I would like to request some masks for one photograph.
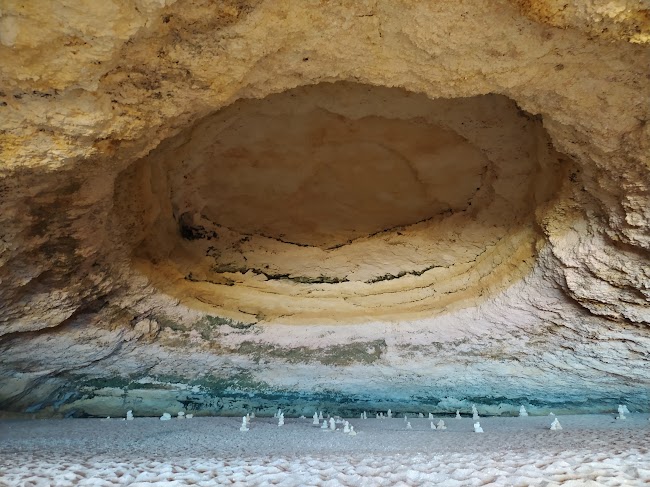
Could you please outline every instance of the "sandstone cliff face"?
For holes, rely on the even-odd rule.
[[[392,407],[448,411],[476,402],[491,412],[515,412],[522,401],[535,409],[603,411],[625,398],[633,408],[648,410],[650,398],[650,103],[648,10],[637,2],[572,2],[570,9],[551,1],[490,1],[220,2],[147,0],[75,3],[59,0],[46,10],[34,4],[6,1],[0,13],[0,151],[0,410],[19,413],[75,415],[153,414],[175,407],[222,415],[289,402],[297,413],[318,405],[344,411]]]

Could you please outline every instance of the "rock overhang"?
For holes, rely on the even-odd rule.
[[[518,400],[523,396],[568,403],[614,404],[628,393],[640,406],[647,398],[648,250],[648,55],[640,13],[630,7],[621,11],[570,9],[561,13],[550,2],[476,2],[471,10],[456,2],[440,2],[435,7],[410,2],[331,4],[305,10],[305,4],[223,2],[139,2],[135,10],[114,4],[113,21],[97,24],[97,8],[70,13],[64,23],[55,14],[43,19],[48,36],[32,36],[34,20],[41,14],[12,5],[2,14],[2,408],[22,411],[36,404],[69,404],[69,411],[91,409],[110,402],[104,394],[80,404],[77,384],[86,380],[139,379],[150,373],[173,383],[196,380],[208,371],[221,383],[213,393],[236,389],[280,391],[275,398],[325,390],[352,400],[360,387],[357,374],[373,402],[385,390],[385,378],[394,375],[395,402],[410,396],[449,405],[442,396],[486,402]],[[196,197],[158,177],[149,163],[190,129],[218,117],[234,106],[263,103],[309,90],[356,90],[357,106],[405,88],[419,110],[431,102],[451,106],[446,131],[460,102],[498,98],[529,113],[503,118],[546,129],[552,147],[538,145],[539,150],[561,154],[562,163],[532,165],[522,173],[490,173],[504,164],[485,155],[486,144],[471,142],[492,163],[478,176],[471,168],[487,167],[477,161],[465,169],[489,191],[451,193],[454,215],[440,215],[438,205],[428,230],[408,221],[375,262],[370,258],[383,236],[358,239],[359,229],[342,220],[310,241],[282,222],[250,221],[245,204],[230,210],[236,232],[250,233],[261,225],[270,242],[217,231],[220,245],[209,255],[202,239],[177,238],[183,225],[192,234],[202,222]],[[405,213],[361,213],[365,232],[421,210],[431,201],[413,197],[412,185]],[[473,264],[453,275],[431,265],[448,265],[500,238],[497,248],[483,254],[482,267]],[[449,251],[452,233],[479,228],[461,242],[478,243],[463,257],[457,244]],[[507,214],[489,231],[467,215]],[[395,160],[382,153],[387,179],[404,179]],[[275,243],[282,232],[313,248]],[[446,300],[431,300],[435,281],[450,285],[437,290]],[[405,122],[411,116],[365,114]],[[503,206],[481,205],[488,193]],[[354,246],[323,250],[351,238]],[[170,189],[189,203],[160,195]],[[209,220],[223,213],[225,206],[213,206]],[[215,175],[195,173],[204,185]],[[354,125],[364,117],[342,113]],[[334,105],[319,115],[341,114]],[[515,190],[529,197],[502,198]]]

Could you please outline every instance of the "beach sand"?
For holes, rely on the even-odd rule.
[[[214,417],[164,421],[153,418],[137,418],[133,421],[89,419],[39,420],[0,420],[0,486],[257,486],[485,486],[536,486],[650,485],[650,422],[647,414],[630,414],[626,421],[616,421],[613,415],[557,416],[564,429],[560,431],[549,431],[553,417],[480,418],[485,434],[473,433],[473,420],[444,417],[448,430],[431,430],[428,419],[409,418],[413,430],[406,430],[404,419],[349,419],[359,435],[352,437],[338,431],[321,431],[310,419],[285,418],[285,426],[279,427],[275,418],[254,418],[248,432],[240,432],[241,418]]]

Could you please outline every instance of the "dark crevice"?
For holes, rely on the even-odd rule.
[[[435,268],[444,267],[444,266],[431,265],[424,268],[424,269],[417,271],[402,271],[395,275],[388,273],[381,276],[376,277],[371,279],[364,282],[368,284],[371,284],[383,281],[387,281],[391,280],[398,279],[407,275],[420,276],[426,272]]]
[[[286,280],[303,284],[335,284],[349,282],[348,278],[343,278],[321,275],[317,277],[297,276],[293,276],[289,274],[275,274],[262,271],[258,269],[246,268],[239,268],[228,265],[224,265],[222,266],[213,268],[212,270],[217,273],[239,273],[244,274],[251,272],[257,275],[262,275],[268,280]],[[190,272],[184,279],[194,282],[215,282],[204,279],[198,279],[193,276]],[[231,285],[235,284],[220,283],[219,284]]]
[[[181,215],[178,220],[181,237],[186,240],[198,240],[203,239],[208,240],[217,239],[218,235],[214,230],[208,230],[202,226],[192,224],[192,217],[189,212],[186,212]]]

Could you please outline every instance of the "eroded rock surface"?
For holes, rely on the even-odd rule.
[[[155,414],[180,407],[202,413],[238,414],[250,408],[273,409],[279,401],[301,413],[317,406],[346,411],[391,407],[450,411],[477,402],[488,412],[514,413],[524,401],[530,411],[603,411],[625,399],[632,408],[648,410],[650,398],[650,168],[648,12],[637,2],[573,2],[568,9],[549,1],[399,2],[148,1],[75,4],[60,0],[47,11],[19,2],[6,2],[0,14],[0,150],[0,409],[8,412],[73,415]]]

